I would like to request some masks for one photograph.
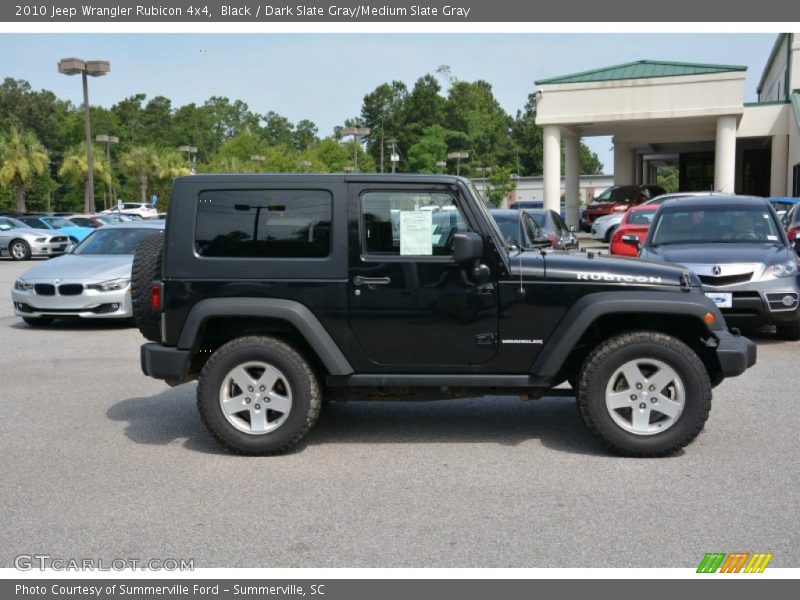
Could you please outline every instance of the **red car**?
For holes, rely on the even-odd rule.
[[[592,224],[597,217],[623,212],[632,206],[636,206],[665,193],[664,188],[656,185],[619,185],[607,189],[591,202],[587,206],[583,214],[582,225],[585,230],[590,231]]]
[[[615,255],[630,256],[638,256],[638,247],[632,244],[624,242],[622,236],[633,234],[637,235],[640,245],[643,243],[653,219],[659,207],[658,205],[642,205],[632,207],[624,214],[620,225],[612,237],[610,245],[610,253]]]

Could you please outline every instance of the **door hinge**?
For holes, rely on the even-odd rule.
[[[480,346],[488,346],[496,344],[496,335],[492,333],[482,333],[475,336],[476,340],[476,344]]]

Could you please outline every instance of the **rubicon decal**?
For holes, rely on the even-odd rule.
[[[763,573],[774,555],[771,553],[757,553],[737,552],[728,554],[724,553],[706,553],[695,572],[699,573]]]
[[[608,281],[615,282],[638,283],[662,283],[662,278],[655,276],[642,276],[617,274],[605,272],[601,273],[582,273],[580,272],[576,274],[577,280],[592,281]]]

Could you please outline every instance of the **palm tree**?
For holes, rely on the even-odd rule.
[[[0,183],[11,186],[15,192],[17,211],[23,213],[27,211],[26,200],[27,189],[35,177],[42,175],[47,172],[49,165],[49,158],[46,150],[39,141],[34,133],[13,128],[8,134],[0,138]]]
[[[65,153],[63,162],[58,172],[60,176],[76,184],[81,184],[86,188],[84,210],[88,213],[95,212],[94,200],[87,186],[88,174],[88,165],[85,142],[71,148]],[[102,151],[93,147],[93,172],[95,180],[107,184],[111,179],[106,159]]]
[[[143,204],[147,202],[147,196],[148,180],[150,176],[158,176],[161,166],[158,154],[155,148],[151,146],[135,146],[122,155],[120,163],[123,170],[128,174],[136,178],[140,191],[140,200]]]
[[[191,174],[191,169],[187,165],[184,157],[180,151],[172,149],[162,149],[158,154],[159,168],[157,174],[158,179],[165,180],[171,180],[177,177]]]

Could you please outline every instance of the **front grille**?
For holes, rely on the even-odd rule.
[[[68,238],[65,236],[56,236],[50,239],[51,244],[52,243],[64,243],[68,241]]]
[[[36,294],[41,295],[45,295],[50,296],[55,295],[55,286],[51,284],[35,284],[34,287]]]
[[[726,276],[719,276],[699,275],[701,282],[708,285],[717,287],[731,285],[748,282],[751,280],[753,273],[745,273]]]
[[[67,296],[80,295],[83,290],[83,284],[63,284],[59,286],[59,294],[63,296]]]

